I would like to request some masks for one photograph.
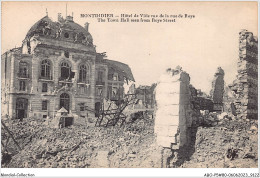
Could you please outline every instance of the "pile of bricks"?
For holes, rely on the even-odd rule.
[[[22,151],[12,156],[10,163],[6,165],[2,165],[2,167],[19,168],[60,168],[111,167],[160,167],[159,151],[154,143],[153,128],[154,121],[150,115],[145,118],[136,120],[135,122],[124,125],[124,127],[92,127],[81,125],[74,125],[60,129],[56,128],[50,128],[42,122],[33,123],[28,120],[15,124],[9,125],[12,132],[22,148]],[[32,139],[25,145],[21,144],[25,140],[17,137],[19,132],[15,132],[22,125],[26,125],[27,127],[23,129],[23,135]]]

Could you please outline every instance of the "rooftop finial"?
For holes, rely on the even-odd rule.
[[[48,11],[46,7],[46,16],[48,16]]]

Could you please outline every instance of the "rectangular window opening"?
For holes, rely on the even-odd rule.
[[[26,91],[26,82],[24,81],[20,81],[19,84],[19,91]]]
[[[48,84],[46,83],[42,83],[42,92],[48,92]]]
[[[42,103],[42,110],[45,111],[46,111],[48,107],[47,108],[48,102],[47,100],[43,100]]]

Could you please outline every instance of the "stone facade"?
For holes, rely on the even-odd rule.
[[[238,118],[247,119],[258,119],[258,43],[257,38],[253,36],[253,33],[244,30],[239,33],[239,53],[238,68],[238,72],[237,79],[233,83],[233,84],[229,86],[235,95],[235,101],[234,105],[236,110],[236,114]]]
[[[35,116],[41,118],[50,117],[54,117],[57,111],[63,107],[68,110],[69,114],[85,117],[94,117],[94,109],[98,110],[101,102],[103,98],[114,99],[122,98],[123,93],[118,92],[114,98],[110,96],[108,91],[111,83],[117,86],[118,90],[124,91],[122,88],[125,81],[130,80],[134,80],[130,69],[125,63],[123,67],[117,65],[116,61],[107,60],[104,53],[97,53],[91,35],[88,31],[89,24],[88,23],[83,27],[74,22],[72,17],[68,16],[64,20],[59,13],[58,22],[54,22],[47,16],[41,19],[31,27],[22,43],[22,47],[13,49],[2,54],[1,66],[2,84],[2,115],[7,115],[11,118],[22,118]],[[110,79],[110,74],[118,76]],[[128,73],[122,71],[128,71]]]

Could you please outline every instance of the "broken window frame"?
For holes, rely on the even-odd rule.
[[[63,80],[70,79],[71,75],[71,68],[70,64],[66,61],[63,61],[60,66],[60,76],[61,80]]]
[[[68,112],[69,113],[71,102],[70,104],[71,100],[69,99],[71,99],[69,94],[67,93],[62,93],[60,96],[60,108],[64,107]]]

